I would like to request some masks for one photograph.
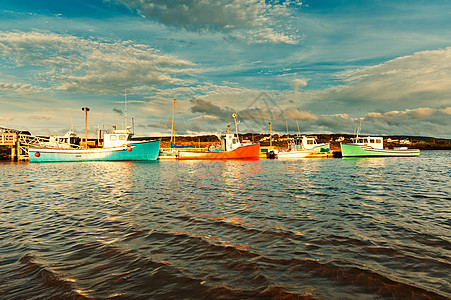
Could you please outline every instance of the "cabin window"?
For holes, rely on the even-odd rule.
[[[313,140],[307,140],[307,144],[309,145],[313,144]]]
[[[126,136],[124,135],[119,135],[119,140],[126,140]]]
[[[115,135],[111,135],[110,138],[111,141],[116,141],[117,140],[117,136]]]
[[[377,139],[376,142],[377,143],[382,143],[382,140],[381,139]]]
[[[374,139],[370,139],[370,143],[375,143],[375,140]]]

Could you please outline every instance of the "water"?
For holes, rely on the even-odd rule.
[[[423,151],[420,158],[329,159],[237,161],[189,161],[56,163],[0,163],[0,299],[60,298],[94,299],[111,298],[150,299],[412,299],[451,299],[451,192],[450,181],[451,151]]]

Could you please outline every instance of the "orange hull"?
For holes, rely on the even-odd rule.
[[[260,144],[253,144],[251,145],[242,146],[234,150],[230,151],[208,152],[199,152],[179,151],[178,156],[178,160],[210,160],[233,159],[258,159],[260,154]]]

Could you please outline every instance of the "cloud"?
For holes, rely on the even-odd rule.
[[[33,115],[29,116],[30,119],[37,120],[50,121],[51,119],[51,118],[47,116],[37,115]]]
[[[375,132],[389,135],[392,134],[417,135],[430,135],[430,132],[434,132],[434,136],[444,136],[449,135],[450,121],[449,115],[446,110],[423,107],[424,108],[411,109],[407,109],[403,111],[391,111],[383,113],[373,112],[366,114],[363,123],[368,125],[364,127],[371,128]]]
[[[382,120],[391,121],[399,119],[403,119],[418,120],[428,118],[434,115],[438,111],[431,108],[418,108],[416,109],[407,109],[404,111],[393,111],[384,113],[372,112],[367,114],[365,118],[372,119],[377,119]]]
[[[35,74],[40,80],[50,84],[53,89],[76,92],[90,92],[98,94],[116,94],[127,86],[133,92],[134,87],[138,90],[144,86],[183,86],[192,83],[190,76],[195,72],[193,63],[170,55],[163,54],[147,45],[135,44],[130,41],[115,41],[87,39],[74,36],[33,31],[35,32],[0,32],[0,56],[13,67],[20,66],[32,66],[39,70]]]
[[[417,107],[427,103],[431,106],[441,106],[449,104],[451,91],[451,47],[439,50],[418,52],[407,56],[397,58],[378,65],[366,67],[341,73],[337,76],[346,84],[334,90],[330,95],[332,99],[340,101],[350,105],[355,105],[361,103],[369,106],[370,109],[374,109],[383,103],[389,109],[402,109],[406,107]]]
[[[298,91],[299,88],[307,86],[307,82],[308,82],[305,78],[301,78],[299,79],[293,79],[290,84],[290,86],[294,91]]]
[[[15,118],[11,117],[0,116],[0,122],[6,122],[4,123],[9,122],[15,120],[13,119]]]
[[[441,111],[444,113],[451,115],[451,107],[443,107],[445,108],[440,108],[440,112]]]
[[[0,90],[14,91],[21,94],[31,94],[36,92],[40,90],[39,88],[34,86],[30,84],[16,83],[8,83],[0,82]]]
[[[113,108],[113,112],[117,113],[119,115],[123,115],[123,111],[119,109],[115,108]]]
[[[194,104],[191,108],[191,112],[194,113],[200,113],[212,116],[218,117],[222,120],[226,121],[229,120],[232,115],[234,111],[228,107],[222,108],[216,105],[209,101],[201,100],[203,99],[194,99],[190,101]]]
[[[303,111],[296,109],[286,109],[284,113],[287,118],[295,120],[299,120],[303,121],[314,120],[318,119],[318,117],[314,115],[309,112]]]
[[[268,2],[261,0],[193,0],[189,1],[145,0],[105,0],[105,1],[123,5],[149,19],[169,27],[180,28],[196,32],[223,32],[234,38],[244,39],[251,43],[261,43],[265,42],[295,44],[299,38],[296,31],[282,25],[291,17],[302,4],[299,0],[274,1]]]

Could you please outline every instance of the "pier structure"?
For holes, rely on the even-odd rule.
[[[0,127],[0,159],[9,159],[12,161],[22,161],[29,160],[28,149],[30,145],[44,145],[49,143],[49,139],[38,137],[32,136],[29,132],[6,128]]]
[[[8,158],[12,161],[28,160],[28,152],[26,148],[21,145],[19,137],[20,133],[19,131],[0,127],[0,155],[4,158]]]

